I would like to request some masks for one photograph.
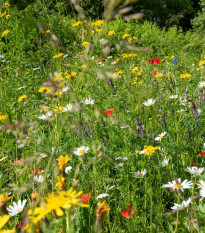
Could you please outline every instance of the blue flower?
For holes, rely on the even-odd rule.
[[[174,59],[171,60],[175,63],[179,62],[178,61],[178,60],[175,56]]]

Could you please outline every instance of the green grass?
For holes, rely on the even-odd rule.
[[[6,119],[1,118],[0,145],[0,169],[1,179],[0,186],[1,194],[8,194],[13,197],[6,204],[11,205],[19,200],[27,200],[24,211],[11,218],[4,229],[12,229],[23,220],[25,226],[28,220],[27,210],[41,205],[47,193],[56,192],[57,176],[65,176],[66,191],[72,187],[76,190],[92,194],[88,207],[73,207],[65,211],[62,217],[56,216],[54,212],[47,214],[45,219],[38,223],[43,232],[83,232],[189,232],[197,232],[198,226],[203,232],[204,220],[203,204],[198,198],[193,200],[189,207],[167,218],[162,214],[170,212],[175,203],[182,204],[182,193],[186,201],[190,196],[199,194],[196,183],[204,179],[203,175],[195,176],[185,171],[193,163],[197,163],[199,168],[205,166],[204,158],[197,155],[204,150],[205,127],[204,100],[204,89],[198,87],[200,81],[205,81],[204,65],[199,66],[199,62],[205,60],[203,42],[199,35],[189,32],[183,34],[174,27],[168,30],[160,29],[152,24],[135,22],[125,23],[122,19],[105,23],[100,27],[101,31],[92,33],[97,27],[90,22],[73,28],[75,21],[59,15],[42,16],[38,20],[9,7],[0,11],[12,15],[8,20],[4,16],[0,18],[0,35],[6,30],[11,31],[5,36],[0,38],[0,79],[0,112]],[[161,188],[163,184],[173,181],[175,177],[192,181],[194,186],[183,193]],[[98,202],[106,200],[110,209],[104,219],[102,228],[97,229],[96,211]],[[73,166],[69,174],[59,171],[57,157],[68,155],[70,159],[66,166]],[[46,85],[53,88],[55,93],[64,87],[69,86],[67,93],[53,96],[40,93],[39,89]],[[35,183],[32,169],[43,168],[44,183]],[[136,150],[142,151],[145,146],[161,147],[152,156],[136,153]],[[122,216],[121,210],[128,205],[135,210],[129,220]],[[90,151],[82,156],[74,155],[75,148],[88,145]],[[47,111],[44,106],[48,106],[53,115],[47,121],[37,118]],[[57,106],[65,107],[68,103],[72,104],[72,111],[54,113]],[[147,172],[142,179],[134,178],[133,173],[147,168]],[[146,64],[150,58],[161,58],[160,64]],[[149,99],[157,99],[153,106],[146,106],[142,104]],[[85,98],[94,98],[94,105],[84,105]],[[39,197],[35,203],[31,200],[31,193],[39,192]],[[155,138],[164,131],[168,132],[161,141],[156,141]],[[99,200],[95,198],[101,193],[108,193],[109,197]],[[163,155],[169,159],[168,166],[162,168]],[[103,112],[113,108],[113,115],[106,117]],[[163,77],[155,78],[153,70],[163,74]],[[181,79],[181,74],[191,74],[190,78]],[[16,165],[10,165],[22,157],[23,161]],[[19,96],[26,95],[24,101],[18,102]],[[115,160],[119,157],[127,157],[127,161]],[[42,158],[39,153],[46,153],[48,157]],[[130,37],[138,37],[133,42],[129,42]],[[139,67],[135,74],[131,71],[134,67]],[[60,81],[51,81],[56,77],[62,77]],[[168,99],[172,95],[178,95],[177,99]],[[83,41],[89,42],[89,46],[82,46]],[[123,41],[122,37],[125,33],[130,34]],[[72,72],[76,73],[75,77],[68,78]],[[194,113],[195,105],[198,112],[198,118]],[[108,31],[115,31],[114,35],[109,36]],[[122,76],[113,74],[122,70]],[[57,58],[52,58],[60,53],[64,55]],[[7,212],[0,207],[1,215]],[[178,60],[175,64],[174,57]],[[119,162],[124,164],[119,167]]]

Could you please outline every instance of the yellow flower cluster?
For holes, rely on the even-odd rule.
[[[47,95],[48,94],[52,91],[53,88],[51,87],[47,87],[44,86],[40,87],[38,91],[40,93],[44,93],[45,91]]]
[[[137,55],[138,54],[130,53],[129,54],[123,53],[122,56],[124,58],[136,57]]]
[[[85,207],[90,207],[86,204],[81,203],[81,199],[77,198],[82,194],[82,191],[77,193],[76,191],[71,188],[71,189],[67,191],[63,191],[56,193],[50,193],[45,199],[45,203],[42,204],[42,206],[38,207],[33,210],[29,210],[28,213],[30,216],[31,222],[35,224],[37,223],[44,217],[51,212],[55,212],[57,216],[63,216],[64,214],[63,210],[61,209],[69,209],[73,206],[75,205]],[[29,229],[29,228],[28,224],[26,228]]]
[[[24,94],[25,95],[21,95],[18,99],[18,102],[21,102],[28,96]]]
[[[59,169],[60,171],[64,171],[65,169],[66,164],[67,164],[70,159],[67,154],[65,157],[61,156],[57,159],[56,160],[58,161]]]
[[[55,55],[54,54],[53,58],[58,58],[63,56],[65,54],[61,53],[60,53]]]
[[[137,80],[140,78],[136,77],[132,80],[134,81],[130,84],[137,84],[142,85],[143,83],[142,79],[141,81]]]
[[[61,112],[65,110],[65,108],[61,106],[57,106],[56,108],[55,106],[54,112],[57,113]]]
[[[5,15],[6,19],[9,19],[11,15],[9,14],[7,14],[6,10],[4,13],[0,12],[0,18],[4,17]]]
[[[131,72],[134,74],[136,74],[139,70],[139,68],[138,67],[134,67]]]
[[[96,22],[92,22],[92,25],[100,27],[101,26],[103,26],[101,25],[105,23],[104,22],[103,20],[97,20]]]
[[[85,41],[81,44],[84,46],[90,45],[89,44],[89,42]]]
[[[120,70],[114,73],[114,75],[118,77],[118,76],[122,76],[124,73],[124,72]]]
[[[59,188],[57,189],[61,190],[65,189],[66,185],[65,182],[65,178],[63,177],[57,176],[58,181],[55,186],[55,188]]]
[[[72,72],[70,73],[66,70],[64,74],[65,76],[65,78],[69,79],[73,78],[78,74],[76,72]]]
[[[145,144],[143,154],[146,155],[150,156],[155,153],[156,150],[159,150],[160,147],[146,146]]]
[[[203,60],[199,62],[199,65],[200,67],[205,65],[205,60]]]
[[[102,31],[102,29],[97,28],[91,31],[93,32],[91,33],[100,32]]]
[[[163,77],[163,73],[157,73],[155,77],[158,78],[159,78]]]
[[[109,36],[117,34],[114,32],[116,31],[111,30],[113,31],[108,31],[107,33]]]
[[[87,21],[86,20],[82,21],[79,21],[71,25],[74,27],[81,25],[85,23],[87,23]]]
[[[7,115],[3,115],[0,111],[0,120],[2,123],[6,121],[7,117]],[[0,200],[1,202],[1,198],[0,196]]]
[[[3,233],[14,233],[15,230],[14,229],[12,230],[6,230],[2,229],[6,223],[7,223],[10,218],[10,216],[8,215],[3,215],[5,216],[0,216],[0,232]]]
[[[8,36],[6,35],[11,31],[7,30],[4,30],[4,31],[1,36],[2,37]]]
[[[182,79],[191,78],[193,76],[191,74],[187,73],[185,74],[181,74],[180,78]]]
[[[131,37],[129,40],[129,42],[136,41],[139,39],[136,37]]]
[[[5,8],[10,7],[10,4],[6,2],[7,3],[3,3],[3,7]]]
[[[128,35],[130,34],[126,33],[122,36],[122,39],[124,39],[128,37],[130,36]]]

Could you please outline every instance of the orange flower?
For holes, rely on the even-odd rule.
[[[1,194],[0,195],[0,210],[5,210],[7,206],[7,201],[13,197],[8,197],[8,193],[7,195]]]
[[[65,183],[65,178],[63,177],[57,176],[58,181],[55,186],[55,188],[58,188],[60,190],[65,189],[66,184]]]
[[[16,165],[20,164],[23,160],[22,158],[18,160],[13,163],[10,163],[10,165]]]
[[[102,221],[105,219],[107,212],[108,211],[112,208],[109,208],[105,200],[103,203],[99,203],[98,206],[97,210],[96,211],[96,217],[100,217],[98,218],[102,219]]]

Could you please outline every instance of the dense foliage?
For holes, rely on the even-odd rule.
[[[88,233],[109,232],[115,233],[152,232],[205,232],[205,218],[205,159],[205,55],[204,40],[201,34],[189,31],[184,32],[176,26],[161,28],[152,23],[133,20],[125,15],[125,19],[109,20],[77,20],[68,16],[70,8],[74,15],[76,5],[64,5],[64,1],[30,1],[28,6],[22,0],[12,4],[0,0],[0,169],[0,233],[20,232],[37,233],[41,232],[56,233]],[[83,8],[89,7],[89,1],[83,2]],[[100,5],[96,5],[101,13]]]
[[[203,8],[203,3],[199,4],[199,0],[141,0],[137,1],[133,1],[132,8],[133,6],[133,12],[140,12],[144,13],[143,21],[148,21],[156,24],[161,27],[165,26],[169,27],[174,25],[179,26],[186,30],[191,28],[191,20],[195,18],[200,12]],[[58,12],[62,14],[69,15],[73,17],[76,16],[76,12],[73,7],[70,1],[64,0],[30,0],[26,1],[20,0],[11,0],[12,4],[16,5],[20,10],[22,10],[27,8],[27,12],[31,12],[36,9],[38,9],[38,15],[43,10],[44,12],[48,11],[53,13]],[[84,10],[87,17],[91,19],[102,19],[103,15],[104,7],[104,0],[79,0],[78,2]],[[193,25],[204,25],[203,22],[195,21]],[[47,9],[38,7],[43,5]]]

